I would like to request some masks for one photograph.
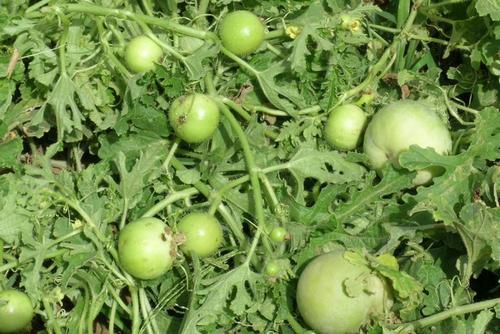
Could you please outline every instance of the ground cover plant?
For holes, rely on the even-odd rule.
[[[389,1],[329,0],[152,0],[40,1],[12,0],[0,2],[0,333],[320,333],[500,333],[500,164],[499,107],[500,47],[500,5],[494,0]]]

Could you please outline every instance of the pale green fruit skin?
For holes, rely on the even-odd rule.
[[[300,314],[306,323],[318,334],[339,334],[358,333],[361,326],[367,323],[371,317],[382,316],[392,305],[392,299],[385,283],[365,266],[351,263],[344,257],[344,251],[340,250],[324,254],[317,257],[308,264],[300,276],[297,288],[297,303]],[[354,297],[347,294],[344,287],[346,280],[355,280],[361,277],[367,279],[369,283],[369,292],[362,291]]]
[[[452,142],[450,133],[443,122],[436,113],[422,103],[409,100],[392,103],[385,107],[375,114],[367,127],[364,138],[364,150],[373,168],[379,171],[389,160],[397,165],[399,153],[406,150],[412,145],[416,145],[425,148],[432,148],[438,153],[443,155],[451,153],[452,147]],[[428,183],[438,170],[435,166],[418,171],[413,183],[419,185]]]
[[[147,280],[158,278],[167,272],[172,266],[175,253],[175,244],[172,239],[172,233],[168,230],[168,226],[160,220],[155,218],[142,218],[127,225],[120,231],[118,243],[118,252],[121,266],[127,272],[133,276],[140,279]]]
[[[30,323],[33,317],[33,307],[31,301],[28,296],[24,293],[14,289],[7,289],[9,290],[0,291],[0,302],[8,302],[5,304],[0,304],[0,333],[17,333],[25,329]]]
[[[336,108],[331,111],[327,120],[324,133],[325,134],[325,138],[329,144],[338,149],[347,151],[355,149],[358,145],[362,136],[362,133],[366,124],[367,118],[363,110],[357,106],[352,104],[346,104],[348,105],[343,105]]]
[[[262,43],[265,37],[265,28],[264,26],[256,15],[248,11],[238,10],[228,14],[223,18],[219,32],[222,43],[224,47],[233,53],[239,56],[247,55],[257,50]]]
[[[220,112],[216,103],[207,95],[195,93],[190,95],[179,97],[172,104],[169,113],[169,121],[177,136],[188,143],[200,143],[210,138],[218,127],[220,116]]]
[[[190,254],[194,254],[201,258],[213,255],[220,247],[223,241],[223,231],[221,225],[214,216],[206,213],[191,213],[183,218],[179,223],[177,227],[179,232],[185,235],[186,240],[180,247],[182,251]]]
[[[157,62],[159,61],[163,54],[161,47],[148,37],[146,36],[138,36],[131,40],[127,46],[125,52],[125,58],[128,68],[136,73],[149,71],[155,68]]]

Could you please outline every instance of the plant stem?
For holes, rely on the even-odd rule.
[[[475,114],[473,115],[478,115],[479,113],[479,111],[465,106],[461,104],[457,103],[453,101],[450,101],[450,104],[457,108],[470,113]]]
[[[223,103],[227,105],[232,109],[238,113],[246,122],[250,121],[251,117],[251,115],[247,113],[247,111],[242,108],[242,107],[232,100],[226,97],[220,96],[217,98]]]
[[[206,14],[207,12],[210,1],[211,0],[200,0],[200,2],[198,6],[198,11],[197,15],[200,16],[202,16]]]
[[[152,327],[151,322],[149,319],[148,312],[146,306],[147,301],[147,297],[145,293],[143,288],[139,288],[138,292],[139,294],[140,309],[142,314],[142,319],[143,317],[145,324],[142,326],[146,326],[147,333],[150,334],[155,334]]]
[[[137,288],[133,286],[129,286],[129,291],[131,295],[132,305],[132,324],[131,333],[134,334],[139,334],[140,330],[140,325],[141,321],[139,307],[139,301]]]
[[[480,311],[486,309],[494,307],[500,303],[500,298],[492,299],[480,302],[459,306],[450,309],[421,319],[406,323],[398,325],[397,328],[401,329],[402,328],[406,330],[415,330],[420,329],[440,322],[451,317]]]
[[[17,260],[14,262],[10,262],[4,265],[0,266],[0,273],[1,273],[14,268],[32,259],[38,255],[38,253],[34,253],[25,257],[21,260]],[[60,256],[65,254],[69,252],[69,250],[63,249],[59,249],[59,250],[49,253],[44,256],[44,259],[48,259]]]
[[[248,254],[246,262],[247,264],[251,261],[253,254],[262,232],[265,227],[265,220],[260,183],[258,176],[258,170],[254,160],[248,140],[238,121],[226,106],[226,105],[221,102],[216,100],[222,113],[229,122],[240,142],[243,151],[252,188],[252,192],[256,218],[257,220],[257,230],[254,237],[253,244]],[[213,77],[210,71],[205,78],[205,82],[210,95],[216,94],[215,88],[213,86]],[[264,246],[270,255],[272,253],[272,249],[266,239],[263,238]]]
[[[25,12],[26,14],[32,12],[36,11],[40,8],[47,4],[51,0],[44,0],[40,1],[27,8]]]
[[[270,115],[277,116],[290,116],[289,114],[283,111],[270,108],[263,106],[248,106],[247,108],[251,110],[253,112],[262,112]],[[314,113],[321,111],[321,107],[319,105],[315,105],[298,111],[299,116],[300,115],[304,115]]]
[[[433,3],[425,6],[425,8],[436,8],[440,7],[445,6],[462,3],[468,2],[468,0],[449,0],[440,2],[436,3]]]
[[[257,77],[259,75],[259,71],[256,70],[250,65],[242,59],[225,48],[221,45],[220,48],[223,54],[224,54],[229,58],[235,62],[241,67],[245,70],[246,70],[252,75]]]
[[[56,334],[62,334],[61,328],[60,328],[58,323],[57,322],[53,313],[53,309],[50,303],[47,298],[42,298],[42,303],[46,312],[47,320],[49,321],[47,321],[50,326]]]
[[[117,303],[114,299],[111,306],[111,309],[109,319],[108,330],[108,334],[114,334],[114,325],[116,313],[117,305]]]
[[[196,255],[192,255],[193,273],[192,275],[193,279],[193,286],[190,295],[188,305],[188,311],[185,315],[178,333],[182,334],[185,330],[185,327],[190,323],[192,315],[194,311],[194,307],[196,300],[196,295],[201,278],[202,277],[201,272],[201,267],[199,259]]]
[[[223,103],[218,106],[221,108],[222,113],[228,120],[231,126],[236,133],[242,147],[246,162],[252,188],[253,201],[257,223],[257,230],[254,236],[253,243],[247,255],[246,263],[248,264],[253,256],[261,235],[265,228],[265,220],[260,183],[258,175],[257,167],[254,160],[249,143],[239,123],[233,115]],[[271,255],[272,250],[267,240],[268,239],[263,239],[264,246]]]
[[[170,149],[168,154],[162,166],[166,171],[168,174],[168,170],[170,163],[170,162],[176,151],[179,145],[181,139],[177,138],[172,145],[171,149]]]
[[[182,25],[167,19],[168,18],[159,18],[131,12],[132,11],[118,9],[108,8],[98,5],[87,3],[80,3],[78,4],[65,4],[58,6],[67,12],[73,12],[90,14],[100,16],[111,16],[139,21],[148,24],[158,26],[177,33],[202,39],[214,39],[213,33],[206,32]]]
[[[280,38],[286,36],[285,30],[283,29],[280,29],[271,31],[265,33],[265,39],[267,40],[276,38]]]
[[[150,208],[147,212],[143,214],[141,218],[152,217],[158,213],[169,205],[177,201],[191,196],[200,192],[195,188],[188,188],[181,191],[176,192],[170,195]]]

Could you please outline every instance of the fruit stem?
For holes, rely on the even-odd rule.
[[[494,307],[500,303],[500,298],[496,298],[494,299],[486,300],[481,302],[473,303],[465,305],[455,307],[450,309],[421,319],[398,325],[398,332],[404,332],[402,331],[410,332],[414,330],[420,329],[440,322],[451,317],[475,312]]]
[[[152,207],[145,213],[143,214],[141,218],[152,217],[158,213],[169,205],[177,201],[191,196],[200,192],[195,188],[188,188],[181,191],[175,192],[171,194],[167,197],[156,204]]]
[[[265,40],[266,40],[283,37],[286,36],[285,30],[283,29],[280,29],[271,31],[265,33]]]

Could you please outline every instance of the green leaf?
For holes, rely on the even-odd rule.
[[[0,142],[0,168],[11,168],[16,167],[19,163],[19,157],[22,152],[23,148],[23,143],[20,137],[3,143]],[[1,122],[0,125],[1,127]]]
[[[400,170],[396,170],[389,165],[381,181],[375,185],[369,184],[363,189],[352,194],[349,200],[335,209],[335,216],[339,222],[344,222],[349,218],[371,206],[378,202],[382,202],[384,201],[383,197],[398,192],[411,186],[414,175],[406,173]]]
[[[196,183],[201,180],[201,175],[199,171],[195,169],[188,169],[184,170],[180,170],[176,171],[176,176],[185,184],[189,184],[191,185]]]
[[[407,273],[381,264],[377,262],[376,264],[372,264],[375,270],[390,281],[393,289],[396,293],[398,297],[403,303],[405,307],[405,312],[416,308],[420,303],[423,296],[422,294],[423,288],[421,283]]]
[[[224,310],[228,307],[239,316],[244,313],[246,309],[254,305],[255,301],[248,290],[253,288],[260,275],[251,271],[248,265],[242,265],[216,277],[217,278],[207,279],[201,282],[205,287],[197,292],[198,295],[203,296],[202,303],[197,309],[190,310],[188,317],[188,321],[184,324],[183,331],[179,334],[199,334],[198,323],[202,322],[206,325],[216,321],[216,317]],[[231,295],[232,297],[229,304],[227,300]]]
[[[496,0],[477,0],[475,7],[479,15],[483,16],[490,15],[491,19],[495,21],[499,21],[500,19],[500,2]]]
[[[303,108],[305,107],[303,100],[295,87],[289,82],[287,86],[278,85],[275,80],[276,76],[287,71],[289,66],[287,62],[282,61],[280,62],[276,62],[264,71],[258,72],[256,74],[260,87],[269,101],[276,107],[288,113],[293,116],[296,116],[296,107]]]
[[[115,163],[120,175],[120,181],[118,189],[124,200],[128,209],[134,208],[140,201],[144,194],[142,190],[146,185],[150,183],[152,179],[157,177],[158,173],[161,171],[159,167],[163,156],[156,153],[161,150],[166,151],[166,145],[160,143],[149,147],[147,149],[141,152],[139,157],[130,171],[127,168],[127,158],[123,152],[119,152]]]
[[[327,152],[318,151],[307,147],[303,147],[286,163],[286,167],[292,172],[299,181],[303,181],[303,179],[311,177],[316,179],[321,182],[339,184],[361,179],[365,172],[365,170],[361,165],[347,161],[338,153],[333,151]]]
[[[467,279],[473,274],[478,274],[488,262],[494,270],[500,267],[500,227],[498,223],[500,220],[500,210],[486,207],[483,203],[469,203],[460,210],[460,220],[454,224],[463,240],[468,255],[465,276]]]

